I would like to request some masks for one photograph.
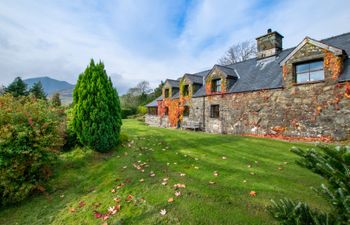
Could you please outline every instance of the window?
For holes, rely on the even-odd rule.
[[[219,109],[219,105],[211,105],[210,108],[210,117],[213,118],[219,118],[220,113]]]
[[[167,117],[169,109],[168,107],[167,107],[165,107],[165,112],[164,113]]]
[[[315,61],[306,63],[298,64],[295,66],[296,78],[296,83],[300,83],[309,82],[315,81],[324,80],[323,60],[318,60],[320,61]]]
[[[150,107],[146,108],[148,109],[148,115],[158,115],[158,108],[156,107]]]
[[[221,79],[216,79],[212,81],[212,92],[221,92]]]
[[[189,94],[189,85],[184,85],[183,91],[182,95],[183,93],[183,96],[188,96]]]
[[[169,89],[165,89],[164,92],[165,98],[168,98],[170,94],[170,90]]]
[[[186,117],[188,117],[190,112],[189,106],[184,106],[183,116]]]

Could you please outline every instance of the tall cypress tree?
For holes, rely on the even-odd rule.
[[[73,92],[73,121],[72,126],[79,140],[83,145],[91,147],[97,151],[102,152],[108,151],[117,145],[119,141],[120,129],[122,125],[120,103],[117,91],[113,87],[113,85],[104,68],[104,64],[102,62],[95,64],[93,60],[91,60],[90,64],[83,73],[79,75],[77,83]]]
[[[21,78],[22,77],[16,77],[14,81],[6,88],[5,89],[5,93],[9,93],[13,95],[15,97],[21,96],[25,96],[28,95],[27,88],[27,86]]]
[[[42,86],[41,82],[39,81],[35,83],[34,83],[32,87],[30,88],[29,93],[33,94],[37,99],[42,99],[46,100],[46,95]]]

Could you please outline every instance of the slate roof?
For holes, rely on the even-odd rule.
[[[160,96],[153,101],[147,104],[146,103],[146,107],[157,107],[158,106],[157,101],[164,99],[162,98],[164,97]]]
[[[265,89],[273,89],[282,88],[282,68],[279,64],[288,54],[294,50],[294,48],[290,48],[282,51],[276,56],[263,59],[254,58],[240,62],[225,66],[214,65],[227,74],[237,75],[238,79],[229,90],[228,93],[232,93],[253,91]],[[339,82],[350,80],[350,32],[347,33],[321,40],[322,43],[336,47],[344,50],[348,57],[344,62],[344,68],[342,73],[339,78]],[[193,97],[205,96],[205,85],[203,85],[197,92],[193,94]],[[192,74],[198,77],[198,82],[200,77],[206,77],[211,70],[208,70]],[[176,96],[172,97],[176,99]]]
[[[203,82],[203,77],[199,75],[190,74],[186,74],[183,76],[189,77],[187,78],[193,82],[193,83],[202,84]]]
[[[230,76],[238,78],[238,74],[236,73],[235,69],[234,69],[230,67],[216,64],[213,68],[218,68],[227,75]]]
[[[168,79],[164,82],[168,82],[172,87],[179,87],[179,82],[180,84],[179,80],[176,80]]]

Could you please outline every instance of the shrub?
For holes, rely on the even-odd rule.
[[[136,114],[136,112],[137,110],[133,108],[123,108],[121,111],[121,113],[122,119],[126,119],[131,116]]]
[[[137,110],[137,114],[140,115],[145,115],[147,112],[147,107],[143,106],[138,106]]]
[[[73,119],[73,112],[72,108],[68,108],[66,111],[66,116],[67,114],[66,121],[66,126],[64,138],[65,139],[64,144],[62,149],[63,151],[67,151],[71,150],[75,147],[77,146],[81,146],[81,144],[78,139],[77,135],[73,129],[72,121]]]
[[[57,150],[63,145],[63,112],[60,112],[55,109],[48,106],[47,102],[30,97],[20,97],[16,98],[11,95],[0,96],[0,197],[0,204],[3,205],[20,201],[35,190],[43,190],[45,182],[51,174],[51,166],[54,161]]]
[[[122,124],[119,99],[117,91],[113,87],[112,81],[107,75],[102,62],[95,65],[94,61],[91,60],[90,64],[86,69],[79,77],[77,84],[74,89],[73,96],[73,119],[72,126],[80,142],[85,146],[90,147],[99,152],[104,152],[116,147],[119,141],[120,129]]]
[[[316,193],[325,198],[332,210],[328,213],[319,211],[315,209],[310,209],[307,203],[297,202],[287,199],[280,200],[279,202],[272,201],[272,205],[268,209],[272,216],[282,224],[289,225],[299,224],[318,225],[343,225],[350,224],[350,151],[350,147],[339,147],[319,146],[322,151],[317,151],[314,149],[304,151],[298,148],[293,148],[292,151],[303,158],[296,163],[323,177],[327,182],[327,184],[322,184],[319,189],[314,189]]]

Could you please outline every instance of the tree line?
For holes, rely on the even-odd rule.
[[[37,99],[47,100],[47,94],[46,94],[40,81],[34,83],[31,88],[28,89],[27,84],[23,81],[21,77],[16,77],[13,82],[8,85],[8,86],[3,88],[0,93],[1,94],[10,94],[14,97],[25,96],[32,96],[36,98]],[[51,99],[52,104],[56,106],[61,106],[61,102],[59,93],[54,93]]]

